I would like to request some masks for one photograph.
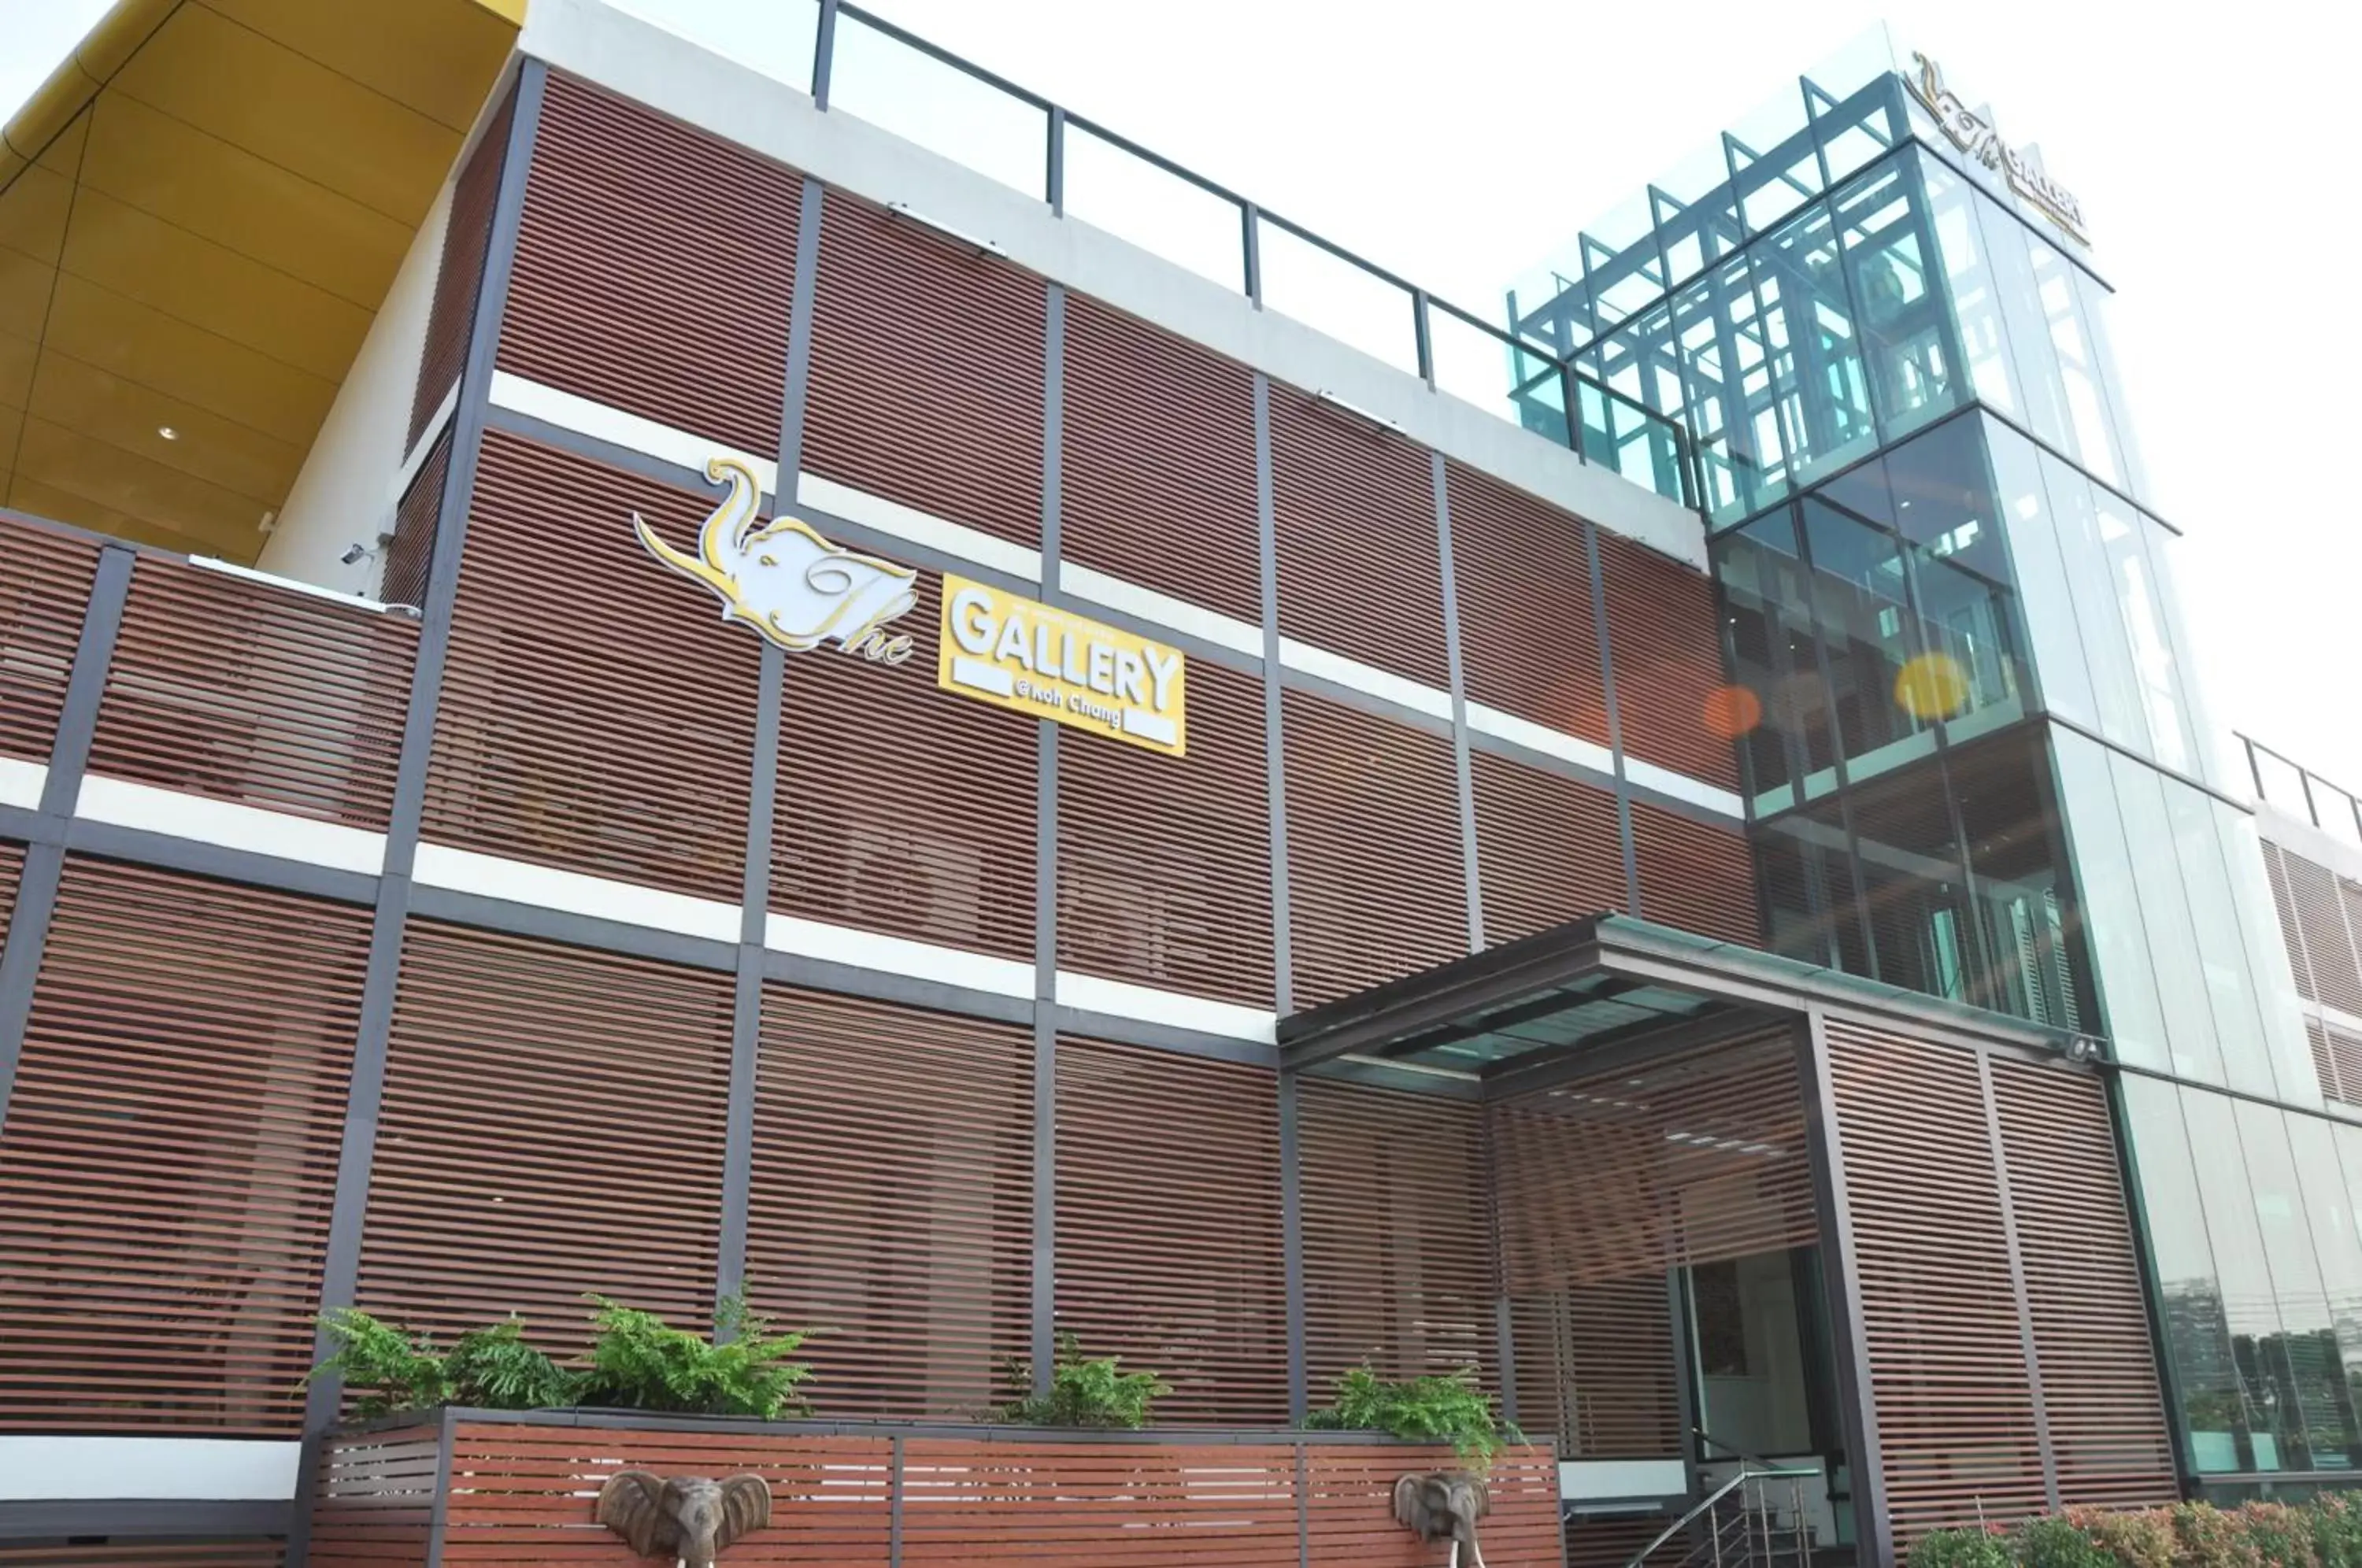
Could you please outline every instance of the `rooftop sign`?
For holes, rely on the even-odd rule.
[[[1958,149],[1987,168],[2003,170],[2011,188],[2080,244],[2091,244],[2077,199],[2018,150],[2002,140],[1991,123],[1970,109],[1942,83],[1939,67],[1926,54],[1913,52],[1918,73],[1904,79],[1910,90]]]

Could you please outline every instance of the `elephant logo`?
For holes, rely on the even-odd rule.
[[[789,652],[805,652],[829,641],[882,662],[900,663],[909,656],[909,639],[872,636],[879,627],[908,612],[915,604],[914,569],[837,547],[799,519],[785,515],[763,524],[757,517],[762,488],[751,469],[733,458],[716,457],[705,465],[709,481],[728,484],[730,491],[703,521],[695,555],[670,547],[635,511],[632,518],[638,540],[659,563],[712,591],[724,605],[724,623],[740,620]]]
[[[691,1568],[712,1568],[718,1552],[749,1532],[769,1525],[772,1499],[768,1484],[759,1475],[745,1474],[720,1481],[701,1477],[660,1478],[645,1469],[626,1468],[607,1478],[596,1502],[595,1519],[624,1538],[636,1556],[672,1560]]]
[[[1477,1540],[1477,1523],[1490,1513],[1489,1491],[1484,1480],[1464,1472],[1405,1474],[1396,1480],[1392,1493],[1396,1520],[1423,1542],[1451,1541],[1450,1568],[1461,1568],[1463,1549],[1475,1568],[1485,1568]]]

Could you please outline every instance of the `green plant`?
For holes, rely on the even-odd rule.
[[[2175,1540],[2175,1563],[2180,1568],[2264,1568],[2265,1560],[2257,1554],[2237,1517],[2204,1503],[2184,1502],[2169,1509],[2170,1525]]]
[[[1366,1364],[1336,1379],[1331,1407],[1312,1414],[1306,1424],[1319,1430],[1379,1430],[1407,1441],[1450,1443],[1462,1459],[1486,1464],[1504,1443],[1522,1441],[1522,1433],[1498,1419],[1491,1397],[1476,1386],[1474,1368],[1401,1381],[1385,1380]]]
[[[2066,1517],[2085,1532],[2106,1555],[2103,1561],[2128,1568],[2175,1568],[2175,1543],[2168,1514],[2163,1510],[2112,1511],[2092,1508],[2069,1508]]]
[[[1996,1532],[1976,1529],[1942,1529],[1923,1536],[1909,1551],[1909,1568],[2013,1568],[2016,1560],[2011,1547]]]
[[[2028,1520],[2014,1532],[2008,1543],[2016,1562],[2025,1568],[2113,1568],[2120,1562],[2112,1551],[2099,1544],[2083,1526],[2068,1518],[2053,1516]]]
[[[1117,1356],[1085,1358],[1074,1333],[1059,1334],[1049,1390],[1042,1394],[1033,1393],[1032,1364],[1025,1358],[1011,1358],[1004,1365],[1004,1380],[1012,1397],[994,1412],[994,1419],[1012,1423],[1054,1427],[1138,1430],[1146,1424],[1154,1401],[1173,1392],[1170,1386],[1153,1372],[1123,1373]]]
[[[716,1340],[672,1327],[656,1313],[629,1308],[603,1296],[590,1295],[596,1335],[577,1394],[584,1404],[682,1413],[744,1416],[772,1419],[806,1408],[797,1388],[811,1376],[811,1366],[789,1359],[809,1336],[804,1331],[774,1331],[767,1319],[748,1311],[740,1298],[724,1298],[717,1313]]]
[[[576,1403],[579,1375],[557,1365],[547,1354],[524,1341],[523,1320],[513,1315],[501,1322],[463,1334],[442,1357],[446,1403],[487,1408],[519,1409],[561,1407]]]
[[[2319,1568],[2319,1559],[2313,1549],[2312,1507],[2268,1501],[2246,1503],[2235,1515],[2249,1548],[2264,1562],[2287,1568]]]
[[[2328,1493],[2316,1497],[2309,1510],[2313,1549],[2323,1568],[2362,1568],[2362,1496],[2347,1493]]]
[[[348,1307],[324,1312],[317,1321],[331,1342],[330,1351],[305,1381],[333,1373],[355,1397],[354,1412],[364,1419],[401,1410],[429,1408],[450,1402],[445,1356],[436,1352],[430,1340]]]

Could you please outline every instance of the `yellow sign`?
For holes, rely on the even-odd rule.
[[[1047,718],[1176,756],[1186,753],[1186,669],[1183,653],[1105,624],[947,573],[944,576],[938,680],[941,689],[1014,711]]]

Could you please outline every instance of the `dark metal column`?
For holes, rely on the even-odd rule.
[[[1456,589],[1454,556],[1450,521],[1446,461],[1440,453],[1430,453],[1430,472],[1438,536],[1456,794],[1462,843],[1469,952],[1482,952],[1485,944],[1480,857],[1474,811],[1463,660]]]
[[[1885,1495],[1879,1432],[1843,1156],[1842,1135],[1834,1098],[1825,1016],[1816,1008],[1797,1031],[1798,1072],[1805,1111],[1834,1349],[1839,1408],[1856,1514],[1856,1540],[1868,1568],[1892,1568],[1896,1560]]]
[[[1056,999],[1060,725],[1047,718],[1037,721],[1037,780],[1034,1038],[1033,1260],[1031,1336],[1033,1393],[1047,1395],[1054,1374],[1056,1341],[1056,1107],[1057,1065]],[[1044,602],[1061,602],[1063,432],[1065,290],[1054,282],[1046,287],[1045,314],[1041,584]]]
[[[1631,806],[1631,792],[1628,778],[1613,662],[1609,618],[1596,525],[1586,519],[1581,522],[1586,562],[1589,569],[1595,638],[1603,679],[1603,697],[1611,752],[1620,848],[1626,881],[1628,912],[1639,919],[1643,915]]]
[[[1993,1085],[1990,1053],[1975,1052],[1980,1088],[2008,1259],[2009,1277],[2028,1376],[2033,1417],[2048,1509],[2055,1513],[2061,1507],[2056,1456],[2049,1424],[1998,1107]]]

